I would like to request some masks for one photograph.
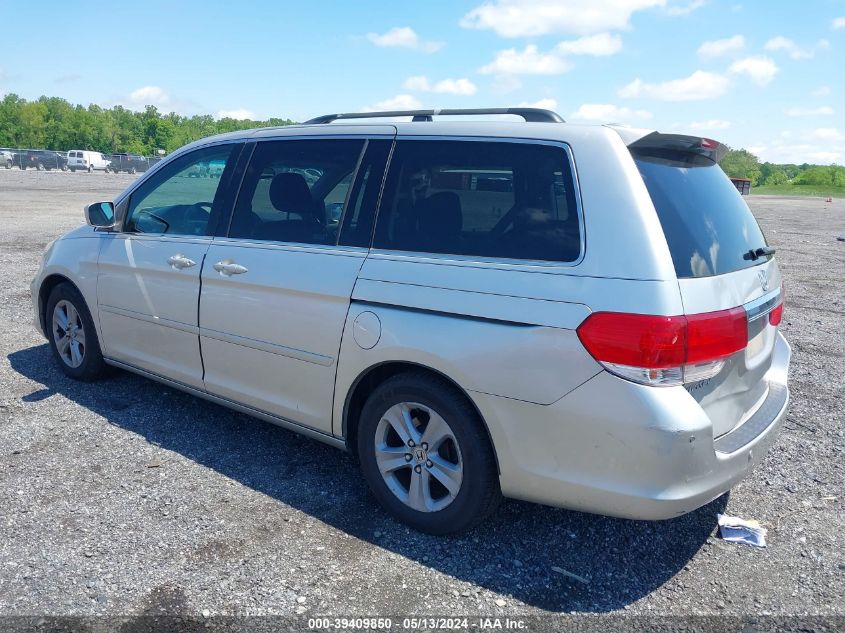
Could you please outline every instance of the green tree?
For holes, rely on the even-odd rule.
[[[758,158],[753,154],[744,149],[738,150],[730,150],[720,162],[720,165],[725,173],[730,177],[751,179],[752,185],[757,185],[761,176],[761,166]]]

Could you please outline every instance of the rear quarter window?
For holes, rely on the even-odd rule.
[[[464,141],[401,140],[397,144],[388,173],[377,222],[374,246],[382,249],[491,258],[575,262],[581,254],[580,223],[569,157],[562,146],[535,143]]]
[[[755,218],[737,190],[718,165],[708,158],[694,154],[652,149],[647,152],[632,151],[635,161],[655,207],[679,278],[696,278],[725,274],[753,266],[768,260],[768,255],[755,260],[748,253],[768,244]]]

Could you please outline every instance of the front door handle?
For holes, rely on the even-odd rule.
[[[196,265],[197,263],[180,253],[177,253],[176,255],[169,257],[167,261],[170,266],[175,269],[179,270],[191,267]]]
[[[222,275],[227,276],[238,274],[242,274],[248,272],[248,269],[244,266],[238,264],[229,259],[225,259],[214,264],[213,268]]]

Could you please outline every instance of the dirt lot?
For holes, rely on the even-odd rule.
[[[0,171],[0,317],[4,326],[0,352],[0,614],[264,614],[403,615],[588,613],[785,615],[812,614],[845,616],[844,492],[845,248],[845,202],[764,197],[748,199],[774,247],[785,277],[787,302],[783,330],[793,346],[792,403],[782,434],[760,467],[730,494],[683,518],[659,523],[625,521],[514,502],[506,503],[486,527],[457,538],[435,538],[414,533],[386,517],[369,496],[352,457],[292,433],[124,373],[94,385],[71,382],[54,365],[47,346],[31,324],[29,286],[46,243],[82,221],[82,204],[111,197],[133,180],[131,175]],[[717,511],[758,519],[769,531],[769,549],[729,544],[715,538]]]

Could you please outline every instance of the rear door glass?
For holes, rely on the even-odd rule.
[[[697,278],[724,274],[754,266],[767,260],[769,255],[755,259],[749,252],[768,245],[764,235],[747,205],[735,187],[717,164],[705,157],[694,154],[652,149],[647,152],[636,151],[632,153],[655,207],[669,247],[677,276],[681,278]]]

